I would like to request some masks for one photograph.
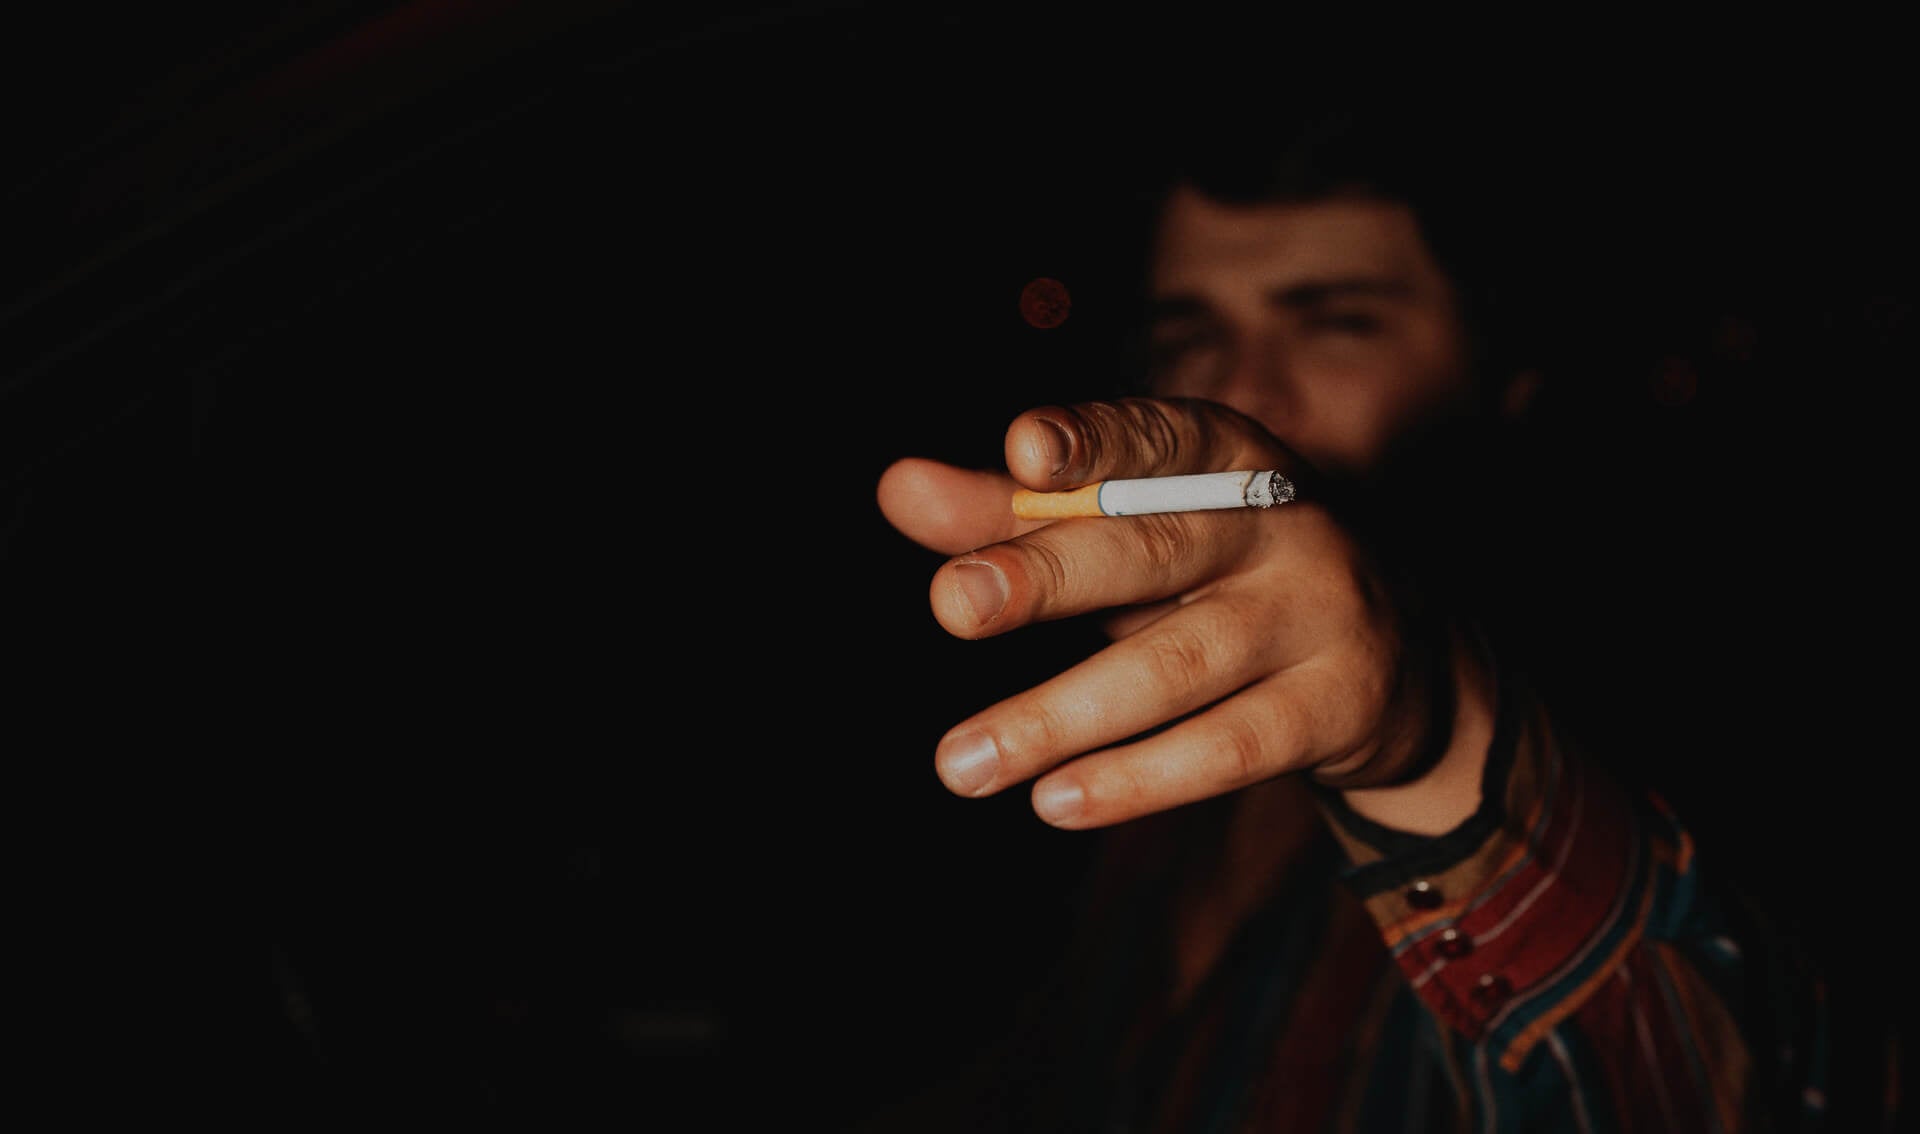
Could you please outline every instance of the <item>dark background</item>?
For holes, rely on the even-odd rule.
[[[993,464],[1004,422],[1027,405],[1102,393],[1126,366],[1138,155],[1128,148],[1132,116],[1155,101],[1166,16],[1119,28],[1045,5],[907,17],[879,5],[414,4],[211,6],[136,17],[80,4],[14,46],[0,396],[8,639],[67,716],[26,767],[83,769],[88,815],[148,812],[169,788],[212,808],[151,841],[101,820],[35,891],[68,905],[106,874],[137,905],[167,888],[147,866],[174,842],[193,845],[217,899],[206,956],[234,959],[259,1120],[279,1128],[396,1114],[541,1127],[718,1128],[770,1116],[848,1125],[904,1094],[1004,1026],[1018,980],[1047,957],[1089,840],[1038,824],[1020,794],[961,802],[938,786],[930,755],[948,725],[1058,669],[1094,641],[1074,624],[976,644],[946,639],[925,607],[934,558],[890,532],[872,502],[880,469],[903,454]],[[1682,38],[1658,28],[1451,57],[1413,28],[1398,50],[1448,62],[1416,82],[1355,37],[1275,39],[1276,57],[1336,84],[1480,83],[1513,110],[1512,141],[1568,175],[1567,246],[1593,261],[1577,300],[1606,335],[1553,397],[1574,487],[1540,522],[1547,559],[1577,557],[1600,582],[1559,596],[1571,687],[1610,718],[1641,761],[1666,768],[1701,830],[1739,844],[1811,929],[1869,941],[1879,895],[1902,878],[1895,784],[1911,747],[1893,729],[1908,666],[1904,394],[1913,377],[1914,180],[1895,160],[1908,135],[1874,29],[1746,29]],[[80,997],[150,937],[112,916],[60,987]],[[1041,275],[1069,286],[1072,314],[1051,330],[1022,321],[1019,289]],[[66,1019],[58,1051],[94,1051],[108,1023]],[[160,720],[184,722],[159,769]]]

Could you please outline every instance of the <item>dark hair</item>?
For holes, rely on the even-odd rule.
[[[1191,86],[1147,115],[1157,166],[1149,176],[1143,223],[1147,223],[1173,188],[1186,184],[1221,202],[1245,204],[1367,198],[1403,203],[1412,211],[1429,249],[1458,292],[1473,365],[1493,379],[1549,365],[1565,312],[1564,287],[1548,283],[1542,231],[1558,196],[1547,188],[1556,170],[1529,141],[1532,135],[1511,107],[1497,109],[1457,95],[1423,97],[1404,91],[1339,96],[1309,96],[1277,84],[1255,88],[1249,81],[1224,79]]]

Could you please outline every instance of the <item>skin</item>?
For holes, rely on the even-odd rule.
[[[935,771],[955,794],[981,798],[1027,783],[1039,818],[1068,830],[1111,825],[1235,791],[1248,837],[1283,843],[1273,832],[1302,814],[1302,775],[1341,789],[1358,812],[1397,829],[1437,835],[1474,811],[1493,717],[1492,683],[1464,636],[1414,635],[1382,573],[1330,510],[1311,496],[1274,510],[1016,521],[1009,506],[1015,486],[1057,492],[1107,478],[1277,467],[1311,486],[1317,476],[1369,476],[1417,423],[1484,400],[1466,364],[1467,342],[1452,289],[1404,205],[1365,199],[1231,206],[1181,188],[1163,210],[1153,257],[1155,397],[1034,408],[1014,419],[1005,437],[1006,474],[906,457],[886,469],[876,491],[884,516],[908,538],[952,557],[935,572],[928,596],[939,624],[963,640],[1002,635],[1037,622],[1083,615],[1102,617],[1112,643],[1070,669],[957,723],[936,746]],[[1412,780],[1407,771],[1428,744],[1445,749]]]

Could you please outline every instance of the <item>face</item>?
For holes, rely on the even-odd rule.
[[[1455,293],[1425,244],[1411,210],[1400,204],[1356,199],[1293,204],[1226,205],[1184,187],[1175,192],[1160,219],[1153,256],[1152,389],[1158,395],[1203,397],[1225,403],[1257,419],[1303,456],[1326,471],[1357,473],[1377,468],[1397,439],[1432,417],[1469,404],[1475,395]]]

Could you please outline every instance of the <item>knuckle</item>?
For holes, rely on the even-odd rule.
[[[1204,677],[1212,667],[1212,648],[1208,636],[1191,626],[1175,626],[1155,635],[1147,645],[1146,663],[1148,680],[1157,688],[1174,690],[1183,700],[1202,686]]]
[[[1087,445],[1090,466],[1103,470],[1119,464],[1139,470],[1137,475],[1147,475],[1171,465],[1183,450],[1182,441],[1188,431],[1185,416],[1175,412],[1176,403],[1144,397],[1125,397],[1120,399],[1087,403],[1076,408],[1075,414]]]
[[[1072,571],[1067,557],[1047,540],[1042,538],[1025,541],[1021,546],[1019,566],[1021,574],[1027,584],[1031,600],[1038,612],[1043,614],[1056,606],[1059,599],[1067,595],[1072,581]]]
[[[1067,748],[1071,725],[1042,701],[1032,701],[1016,707],[1010,715],[991,728],[1007,770],[1014,778],[1026,779],[1056,765]]]
[[[1170,403],[1145,398],[1128,398],[1118,403],[1130,435],[1149,468],[1157,470],[1168,466],[1180,453],[1186,431],[1170,412]]]
[[[1175,569],[1187,551],[1190,539],[1178,516],[1169,514],[1151,514],[1131,518],[1137,522],[1134,530],[1138,537],[1137,561],[1152,570],[1154,580],[1164,583],[1172,578]]]
[[[1234,714],[1219,722],[1214,740],[1218,754],[1220,775],[1227,784],[1235,788],[1246,786],[1264,778],[1269,774],[1267,757],[1269,732],[1247,716]]]

